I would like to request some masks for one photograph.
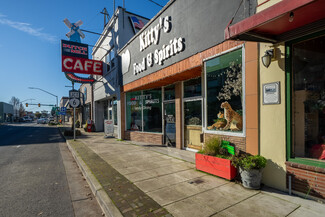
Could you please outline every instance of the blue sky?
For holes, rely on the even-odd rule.
[[[103,15],[99,13],[106,7],[111,16],[113,13],[113,0],[27,0],[12,0],[8,1],[2,0],[0,10],[0,101],[8,103],[13,95],[22,101],[27,100],[28,103],[55,104],[57,98],[39,90],[30,89],[27,87],[37,87],[58,96],[59,100],[63,96],[67,96],[70,88],[64,86],[71,86],[71,82],[65,78],[64,74],[61,69],[60,39],[68,40],[65,35],[69,30],[63,22],[63,18],[68,18],[71,22],[75,22],[79,20],[83,21],[82,29],[100,33],[103,29]],[[125,4],[126,10],[143,16],[151,19],[161,8],[148,0],[125,0]],[[94,46],[99,36],[83,32],[87,36],[81,42]],[[28,106],[27,111],[34,111],[49,110],[52,108],[43,106],[40,108],[36,106]],[[116,7],[124,5],[122,0],[115,0]],[[164,5],[169,1],[167,0],[154,0],[159,4]],[[36,99],[31,101],[26,99]]]

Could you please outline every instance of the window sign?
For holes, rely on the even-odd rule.
[[[128,93],[126,95],[126,108],[127,124],[126,128],[129,130],[138,131],[142,131],[142,97],[138,97],[141,96],[141,91],[136,91],[138,92],[134,92]]]
[[[162,132],[162,109],[161,111],[162,103],[162,99],[161,88],[157,89],[127,93],[126,96],[127,106],[126,104],[127,126],[127,130],[150,132]]]

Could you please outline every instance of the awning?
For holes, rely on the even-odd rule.
[[[325,30],[325,0],[284,0],[260,12],[233,25],[229,26],[225,29],[225,39],[264,42],[278,43],[318,31]]]

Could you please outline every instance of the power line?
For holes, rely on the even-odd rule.
[[[163,8],[165,6],[163,6],[156,2],[152,0],[147,0]]]

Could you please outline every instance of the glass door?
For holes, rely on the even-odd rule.
[[[198,150],[201,150],[202,146],[201,140],[200,139],[200,135],[202,132],[202,100],[200,99],[194,99],[196,100],[184,101],[184,147],[186,148],[190,148]]]
[[[164,103],[164,140],[166,145],[169,146],[175,147],[176,145],[176,137],[175,118],[175,102],[171,102],[167,103]]]

